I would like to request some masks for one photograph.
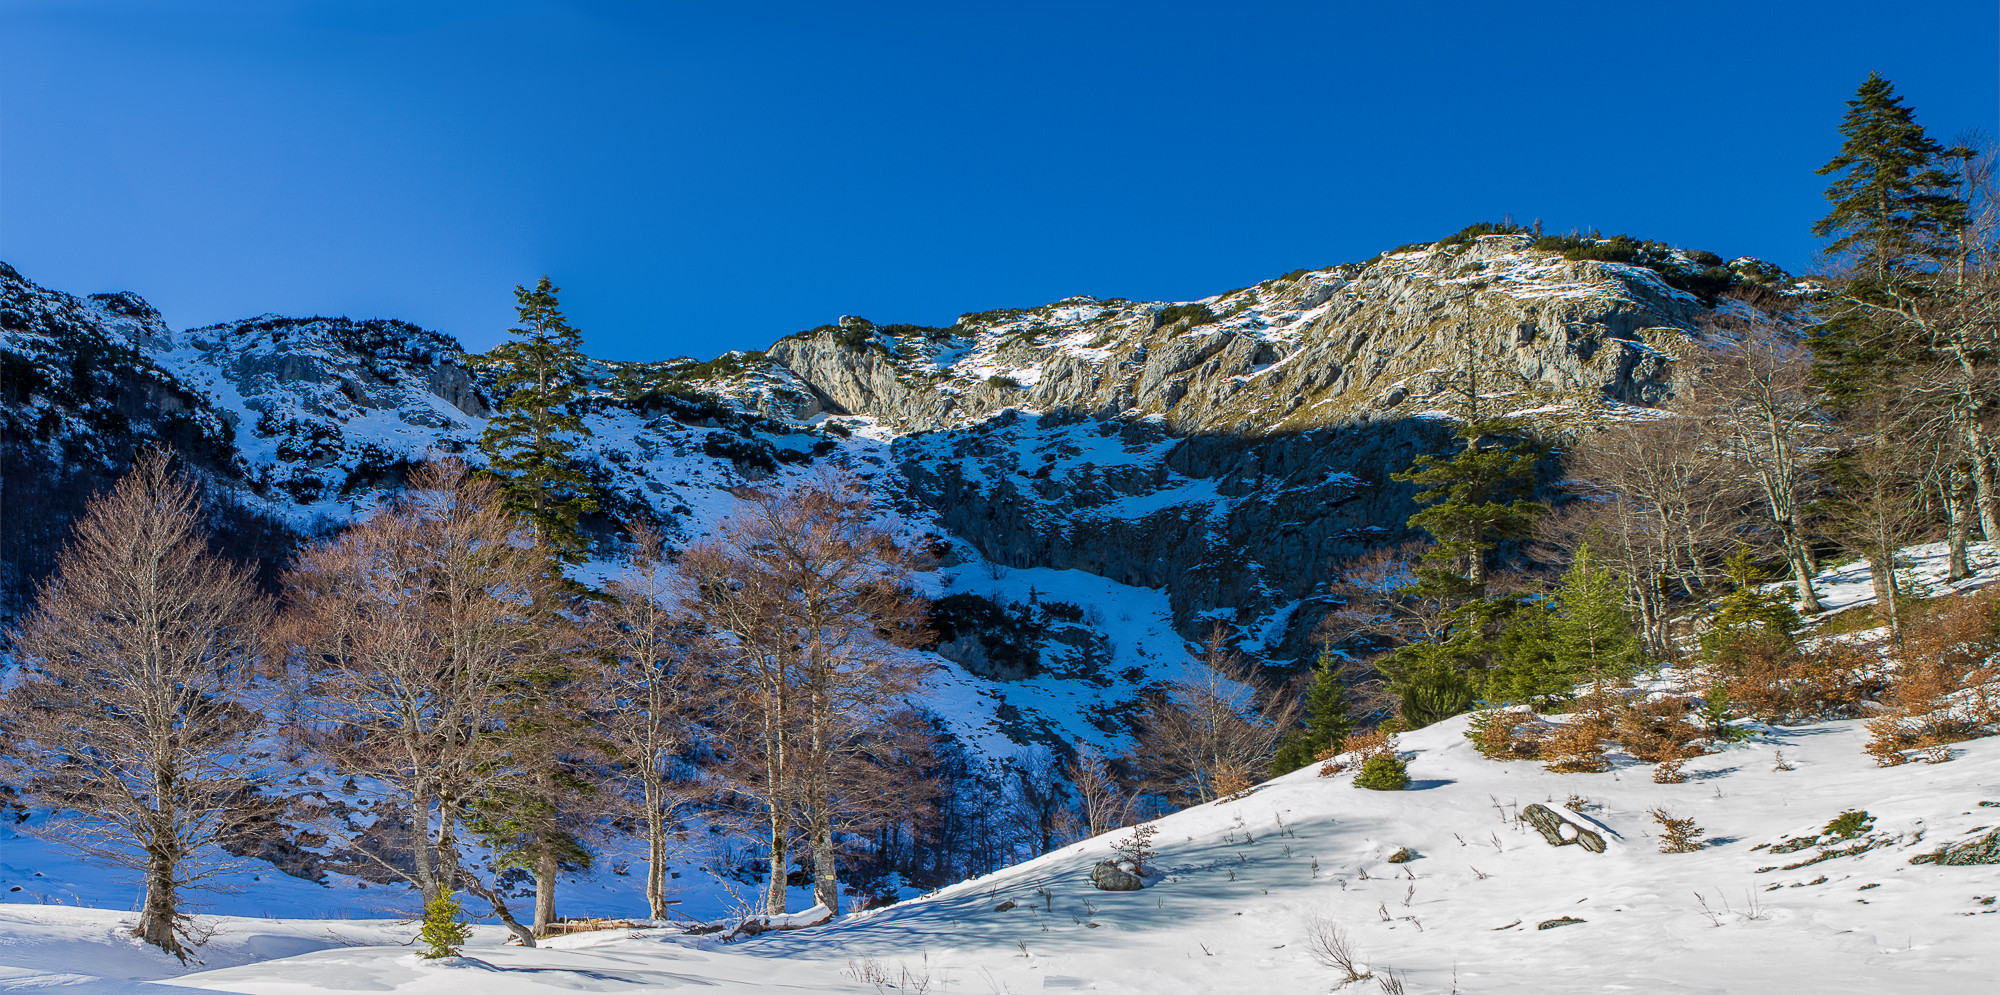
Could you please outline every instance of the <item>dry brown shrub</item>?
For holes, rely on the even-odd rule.
[[[1706,831],[1697,826],[1694,817],[1675,817],[1663,808],[1654,808],[1650,813],[1661,826],[1661,842],[1660,849],[1662,853],[1685,853],[1698,851],[1702,845],[1697,839]]]
[[[1629,755],[1646,763],[1663,763],[1685,760],[1702,752],[1699,745],[1704,732],[1684,719],[1693,706],[1693,698],[1668,697],[1627,706],[1618,710],[1613,724],[1612,735]]]
[[[1913,611],[1900,645],[1891,649],[1896,661],[1884,699],[1895,711],[1869,722],[1871,737],[1864,749],[1883,767],[1909,762],[1918,751],[1927,762],[1942,762],[1951,758],[1950,744],[1993,733],[2000,724],[2000,697],[1995,694],[1995,680],[2000,678],[2000,591],[1939,599],[1920,611]]]
[[[1475,720],[1469,736],[1482,754],[1494,760],[1525,760],[1542,759],[1547,735],[1552,727],[1550,723],[1529,711],[1518,709],[1494,709],[1480,714]]]
[[[1724,676],[1732,699],[1758,720],[1776,725],[1854,716],[1864,701],[1880,692],[1881,680],[1870,676],[1875,659],[1869,650],[1846,643],[1832,643],[1807,649],[1780,639],[1751,636],[1732,641],[1716,658],[1716,667]]]
[[[1652,776],[1653,783],[1671,784],[1684,783],[1688,778],[1682,770],[1687,758],[1679,758],[1660,762],[1655,766]]]
[[[1547,760],[1546,769],[1554,772],[1571,773],[1594,773],[1609,770],[1612,764],[1602,751],[1603,743],[1611,733],[1610,727],[1595,716],[1581,715],[1568,722],[1558,725],[1545,741],[1543,747],[1543,757]]]
[[[1385,732],[1379,727],[1371,727],[1351,733],[1343,740],[1322,751],[1318,756],[1322,763],[1317,776],[1328,777],[1346,770],[1360,767],[1371,757],[1378,755],[1394,756],[1396,745],[1394,734]]]
[[[1218,770],[1214,778],[1215,789],[1221,801],[1232,801],[1246,796],[1255,782],[1242,767],[1234,765],[1225,765]]]
[[[1349,735],[1343,742],[1341,753],[1352,754],[1355,763],[1364,762],[1367,758],[1377,755],[1393,755],[1395,747],[1394,736],[1383,732],[1378,728],[1372,727]]]

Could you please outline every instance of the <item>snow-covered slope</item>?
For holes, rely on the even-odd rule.
[[[1351,774],[1301,770],[1236,797],[1158,819],[1156,880],[1142,892],[1096,891],[1089,871],[1129,835],[1123,830],[890,907],[851,915],[827,926],[724,943],[672,929],[619,929],[555,939],[536,950],[508,946],[498,927],[481,927],[463,959],[429,962],[411,953],[414,923],[386,917],[355,889],[347,897],[280,876],[234,881],[246,889],[217,903],[235,914],[200,919],[216,931],[200,965],[182,966],[126,934],[110,890],[12,893],[0,908],[0,990],[159,991],[143,979],[217,991],[284,995],[344,991],[537,993],[551,991],[879,992],[898,991],[1310,992],[1332,989],[1342,976],[1314,955],[1313,938],[1338,925],[1370,979],[1349,987],[1366,993],[1393,975],[1411,992],[1554,993],[1987,993],[2000,969],[2000,823],[2000,738],[1959,743],[1948,763],[1878,767],[1863,748],[1869,733],[1860,719],[1768,728],[1684,765],[1684,783],[1654,783],[1649,766],[1616,756],[1607,773],[1555,774],[1533,761],[1495,762],[1473,749],[1464,716],[1403,736],[1398,746],[1415,782],[1403,793],[1357,790]],[[1032,586],[1041,597],[1087,598],[1095,578],[1027,572],[998,579],[958,574],[946,586]],[[1549,844],[1520,817],[1534,803],[1603,836],[1604,852]],[[1662,853],[1654,809],[1694,820],[1703,833],[1694,852]],[[580,911],[618,916],[642,907],[634,895],[579,886]],[[1867,604],[1866,577],[1836,566],[1821,577],[1843,608]],[[1959,590],[2000,582],[2000,551],[1979,543],[1969,552],[1978,575]],[[1170,633],[1139,634],[1133,652],[1142,660],[1176,645]],[[1988,863],[1941,863],[1927,857],[1964,846],[1984,850]],[[1936,574],[1941,549],[1908,550],[1913,575]],[[19,839],[7,838],[1,860],[13,875]],[[1846,814],[1852,831],[1828,828]]]
[[[614,931],[566,938],[534,951],[502,946],[499,930],[485,929],[460,961],[422,962],[405,946],[412,924],[221,919],[210,970],[189,973],[114,930],[119,913],[12,906],[0,908],[0,985],[33,986],[27,976],[94,974],[268,995],[357,990],[431,992],[645,991],[686,987],[719,992],[878,992],[867,972],[927,979],[932,991],[1304,992],[1329,990],[1340,976],[1311,956],[1315,922],[1338,923],[1368,970],[1405,979],[1410,992],[1555,993],[1988,992],[1999,971],[2000,867],[1912,864],[1911,858],[1990,834],[2000,819],[2000,740],[1973,741],[1949,764],[1878,768],[1861,749],[1866,732],[1853,720],[1773,730],[1689,764],[1686,784],[1652,784],[1643,765],[1601,774],[1550,774],[1533,762],[1495,763],[1472,750],[1462,717],[1404,737],[1415,786],[1399,794],[1354,789],[1350,774],[1321,778],[1310,768],[1262,786],[1244,798],[1189,810],[1159,820],[1160,881],[1140,892],[1101,893],[1087,883],[1091,865],[1110,855],[1116,833],[883,910],[852,915],[826,927],[723,944],[666,930]],[[1549,845],[1515,816],[1531,802],[1563,809],[1607,838],[1605,853]],[[1660,853],[1651,808],[1696,818],[1708,844],[1695,853]],[[1859,853],[1849,841],[1773,853],[1773,846],[1824,835],[1826,823],[1851,810],[1873,817]],[[1417,859],[1387,862],[1402,847]]]

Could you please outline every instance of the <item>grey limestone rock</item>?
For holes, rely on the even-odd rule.
[[[1600,834],[1563,817],[1554,810],[1540,803],[1532,803],[1521,810],[1521,818],[1528,823],[1552,846],[1580,845],[1583,849],[1595,853],[1602,853],[1606,848],[1605,842]]]
[[[1107,891],[1137,891],[1145,887],[1141,877],[1114,861],[1100,861],[1093,868],[1091,874],[1091,883],[1097,889]]]

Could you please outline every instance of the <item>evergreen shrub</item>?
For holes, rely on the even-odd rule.
[[[459,956],[463,946],[470,938],[471,928],[465,920],[463,908],[453,895],[446,894],[426,903],[423,922],[418,938],[425,945],[419,956],[431,959]]]
[[[1392,791],[1405,790],[1410,784],[1406,763],[1392,754],[1376,754],[1368,758],[1354,780],[1354,787],[1380,791]]]

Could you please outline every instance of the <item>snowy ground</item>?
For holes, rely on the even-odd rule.
[[[244,914],[200,918],[215,935],[186,968],[123,933],[135,889],[117,875],[67,861],[9,828],[0,830],[1,886],[0,941],[0,992],[58,989],[70,995],[163,991],[153,982],[239,993],[656,991],[785,992],[935,991],[1303,992],[1328,990],[1338,978],[1307,952],[1308,922],[1317,915],[1341,924],[1370,968],[1406,977],[1409,992],[1524,993],[1595,992],[1991,992],[2000,973],[2000,866],[1911,865],[1908,858],[2000,826],[2000,739],[1960,743],[1952,763],[1878,768],[1861,749],[1868,735],[1859,720],[1774,729],[1688,764],[1686,784],[1653,784],[1644,765],[1598,774],[1551,774],[1533,762],[1495,763],[1472,750],[1462,717],[1403,737],[1414,790],[1378,794],[1308,769],[1258,787],[1249,797],[1165,817],[1157,843],[1167,875],[1142,893],[1103,893],[1089,887],[1088,872],[1120,835],[1092,840],[964,884],[819,928],[724,944],[667,930],[615,931],[561,938],[536,951],[509,946],[498,927],[481,926],[464,959],[427,963],[411,952],[415,925],[394,916],[403,896],[342,880],[329,889],[270,871],[246,868],[211,906]],[[1571,798],[1610,841],[1606,853],[1551,847],[1514,817],[1533,801],[1559,808]],[[1094,604],[1121,595],[1088,576],[1033,570],[989,578],[967,571],[952,582],[1012,595],[1014,586]],[[1773,853],[1770,846],[1815,833],[1849,809],[1870,813],[1872,850],[1808,863],[1820,848]],[[638,909],[635,874],[566,886],[565,913],[627,914]],[[1660,854],[1651,808],[1697,819],[1706,845],[1696,853]],[[1171,641],[1144,604],[1119,647],[1159,668]],[[1835,609],[1868,603],[1866,568],[1841,567],[1822,574],[1822,594]],[[1942,548],[1910,549],[1911,574],[1942,594]],[[2000,578],[2000,552],[1976,543],[1972,586]],[[1420,855],[1402,866],[1386,861],[1401,846]],[[1565,916],[1584,921],[1544,930],[1538,924]]]
[[[69,984],[78,977],[170,980],[177,985],[243,993],[632,991],[693,988],[719,992],[876,991],[856,977],[868,964],[930,977],[933,991],[1279,992],[1327,990],[1336,978],[1306,951],[1307,918],[1320,913],[1344,925],[1368,965],[1404,975],[1415,992],[1565,992],[1989,992],[1999,971],[2000,867],[1911,865],[1908,858],[2000,823],[2000,740],[1966,742],[1950,764],[1877,768],[1861,750],[1866,731],[1854,720],[1776,730],[1689,764],[1686,784],[1653,784],[1643,766],[1599,774],[1552,775],[1533,762],[1495,763],[1472,750],[1462,717],[1405,737],[1416,789],[1396,794],[1355,790],[1348,775],[1320,779],[1312,768],[1267,784],[1242,800],[1200,807],[1160,820],[1161,881],[1141,893],[1098,893],[1086,878],[1113,840],[1100,838],[932,895],[820,928],[723,944],[655,929],[579,935],[533,951],[504,946],[499,930],[485,927],[461,961],[420,962],[406,945],[415,928],[397,921],[216,919],[205,970],[190,974],[117,932],[122,912],[20,905],[0,906],[0,992]],[[1762,870],[1815,857],[1816,849],[1777,855],[1759,847],[1810,834],[1850,808],[1869,811],[1883,847],[1790,870]],[[1549,846],[1512,817],[1520,805],[1563,802],[1574,793],[1610,841],[1605,854]],[[1649,810],[1657,805],[1698,820],[1709,844],[1696,854],[1659,854]],[[1420,856],[1398,867],[1385,859],[1401,846]],[[1537,924],[1567,915],[1585,921],[1542,931]],[[71,991],[158,991],[141,984]],[[1775,770],[1778,749],[1794,770]]]

